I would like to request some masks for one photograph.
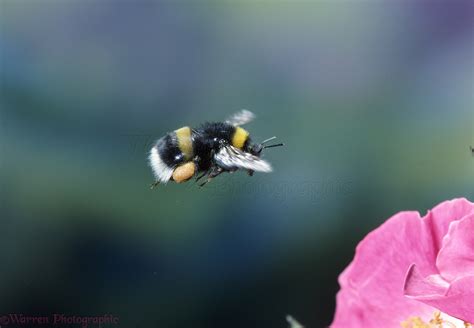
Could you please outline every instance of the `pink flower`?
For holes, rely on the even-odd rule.
[[[352,262],[339,277],[340,290],[337,296],[337,306],[332,328],[450,327],[466,327],[468,322],[474,323],[474,204],[463,198],[441,203],[422,218],[418,212],[400,212],[392,217],[380,227],[368,234],[357,247],[355,256]]]

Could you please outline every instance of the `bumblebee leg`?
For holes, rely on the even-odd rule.
[[[251,178],[254,174],[254,171],[252,170],[248,170],[247,173]]]
[[[150,185],[150,189],[154,189],[156,187],[160,184],[160,181],[157,181],[155,182]]]
[[[225,172],[222,168],[218,167],[216,167],[212,169],[212,170],[208,175],[208,177],[206,181],[199,185],[201,188],[208,183],[214,178],[218,176],[224,172]]]
[[[209,174],[210,171],[209,170],[204,172],[199,176],[197,177],[195,181],[197,182],[201,179],[206,175]]]

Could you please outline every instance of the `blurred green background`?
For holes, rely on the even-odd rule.
[[[1,99],[0,217],[0,313],[90,315],[112,314],[120,318],[120,327],[201,328],[286,327],[285,315],[290,313],[309,328],[328,326],[333,318],[338,275],[352,259],[356,244],[364,235],[401,209],[425,211],[444,200],[463,196],[474,200],[474,159],[468,148],[474,144],[474,6],[472,1],[429,2],[407,1],[294,1],[118,1],[0,0]],[[201,190],[193,183],[148,189],[153,179],[146,158],[151,143],[170,130],[211,120],[222,120],[243,107],[256,113],[258,119],[246,127],[257,141],[275,135],[287,145],[265,153],[276,172],[249,177],[243,173],[221,176]]]

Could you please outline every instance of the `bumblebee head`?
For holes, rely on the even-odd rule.
[[[254,144],[250,147],[249,151],[252,155],[256,156],[260,156],[260,155],[263,150],[264,149],[262,144]]]
[[[265,144],[275,139],[276,139],[275,135],[274,137],[269,138],[260,143],[254,144],[250,146],[249,152],[253,155],[259,157],[264,149],[269,148],[284,146],[284,144],[282,143],[277,144],[269,145],[266,146]]]

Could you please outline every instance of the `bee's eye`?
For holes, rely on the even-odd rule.
[[[218,138],[216,137],[212,140],[215,142],[219,141],[218,140]]]
[[[262,152],[263,148],[264,147],[260,144],[255,144],[251,147],[250,151],[252,154],[257,156]]]

